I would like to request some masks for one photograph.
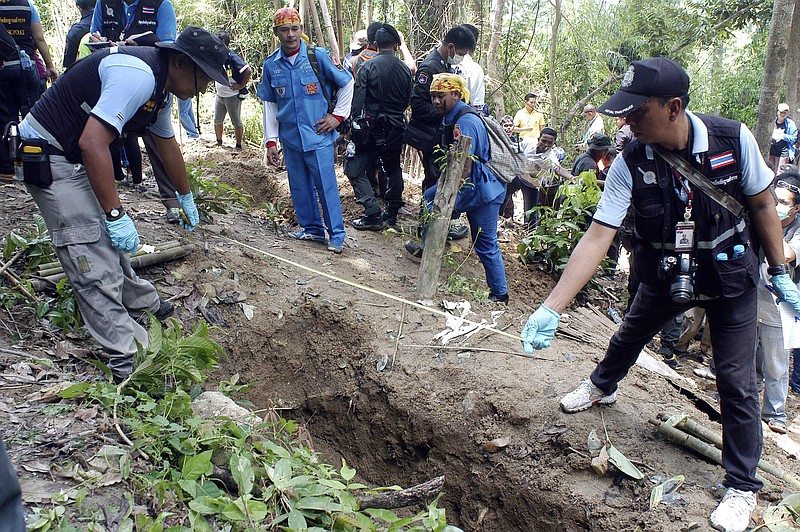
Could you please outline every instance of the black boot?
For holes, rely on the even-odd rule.
[[[367,216],[366,215],[356,219],[351,222],[353,227],[358,230],[363,231],[369,230],[372,231],[380,231],[383,227],[383,222],[381,214],[379,212],[378,214]]]

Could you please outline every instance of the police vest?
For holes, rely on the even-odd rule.
[[[140,0],[136,7],[132,21],[126,28],[125,23],[125,13],[128,6],[121,0],[101,0],[102,16],[102,35],[110,41],[115,42],[128,37],[149,31],[156,33],[157,25],[157,16],[158,10],[163,0]]]
[[[99,70],[99,63],[112,52],[134,56],[145,62],[151,69],[155,77],[155,89],[150,98],[123,127],[123,133],[140,132],[155,121],[167,95],[165,88],[168,69],[168,53],[155,47],[114,47],[95,52],[84,59],[73,64],[45,94],[38,101],[30,113],[63,147],[67,160],[73,163],[82,163],[82,157],[78,142],[86,124],[91,110],[99,100],[101,89]]]
[[[623,156],[632,177],[632,205],[634,212],[634,268],[641,282],[660,285],[661,290],[667,288],[671,280],[658,281],[659,265],[663,256],[674,255],[676,222],[683,221],[685,205],[678,197],[674,186],[680,186],[674,177],[672,169],[658,156],[648,160],[644,144],[634,141],[625,148]],[[737,217],[693,186],[692,218],[695,222],[695,248],[693,252],[697,265],[695,277],[695,293],[711,297],[736,297],[758,284],[758,258],[744,217]],[[742,175],[741,166],[740,123],[723,118],[694,113],[708,128],[709,152],[699,154],[700,163],[693,157],[689,162],[716,186],[745,205],[745,197],[741,184]],[[721,251],[732,257],[732,247],[741,243],[746,249],[744,256],[723,261],[714,260]]]
[[[29,57],[33,60],[34,52],[34,46],[31,34],[31,9],[27,0],[0,0],[0,20],[5,26],[7,31],[20,49],[25,50]]]

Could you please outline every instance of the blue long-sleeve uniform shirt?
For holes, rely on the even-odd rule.
[[[308,59],[307,47],[304,41],[292,64],[280,47],[264,61],[262,80],[258,87],[257,95],[261,100],[278,104],[276,117],[279,124],[279,136],[283,144],[292,149],[307,152],[328,146],[336,140],[338,133],[334,131],[323,136],[316,133],[314,123],[327,115],[328,104],[316,75]],[[334,86],[343,87],[353,79],[347,70],[338,68],[331,59],[329,51],[316,46],[316,55],[320,71],[320,76],[325,78],[326,90],[331,91]]]
[[[505,185],[501,182],[497,178],[487,166],[479,161],[473,159],[470,174],[459,190],[456,199],[455,209],[459,212],[465,212],[477,207],[485,205],[491,202],[506,191]],[[455,122],[459,133],[473,138],[470,148],[470,155],[476,155],[483,160],[490,160],[490,145],[486,128],[479,116],[472,113],[466,113]],[[459,110],[469,106],[460,100],[444,117],[444,124],[449,126],[452,122]]]

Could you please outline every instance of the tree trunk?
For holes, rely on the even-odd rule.
[[[492,0],[492,22],[489,45],[486,61],[488,77],[488,84],[490,89],[494,89],[490,94],[493,100],[493,105],[496,117],[501,117],[505,114],[505,107],[504,96],[500,82],[500,78],[497,67],[497,54],[499,46],[502,29],[503,16],[505,7],[505,0]]]
[[[345,49],[345,41],[343,31],[342,6],[341,0],[336,0],[335,5],[336,29],[338,40],[339,45],[338,54],[339,58],[344,58],[346,54]]]
[[[758,115],[754,134],[763,156],[768,159],[771,135],[776,114],[776,109],[784,82],[790,29],[795,0],[775,0],[774,3],[767,46],[766,55],[762,85],[760,93]]]
[[[796,112],[800,105],[800,38],[789,39],[788,48],[786,70],[786,102],[790,107],[790,114],[796,122],[800,117],[800,113]],[[796,36],[800,34],[800,0],[795,0],[790,35]]]
[[[555,63],[556,57],[556,52],[558,41],[558,32],[561,19],[561,0],[555,0],[555,14],[552,29],[549,57],[548,89],[550,100],[550,123],[553,128],[558,123],[557,108],[557,99],[555,87],[555,77],[556,67]],[[561,132],[563,138],[563,128]]]

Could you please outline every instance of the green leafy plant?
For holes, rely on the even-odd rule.
[[[213,223],[213,213],[222,214],[237,210],[244,211],[249,207],[252,201],[252,196],[248,193],[233,187],[221,181],[217,177],[203,176],[205,169],[204,162],[201,160],[196,163],[186,163],[190,187],[202,222],[207,223]]]
[[[192,410],[190,402],[200,391],[198,387],[216,365],[222,349],[208,338],[209,328],[201,321],[190,335],[185,335],[177,321],[171,320],[165,329],[155,320],[151,320],[148,348],[140,350],[135,368],[129,379],[116,386],[109,382],[79,383],[61,393],[62,398],[83,398],[113,411],[112,419],[121,434],[131,434],[133,446],[147,462],[144,469],[134,467],[129,451],[115,446],[107,452],[107,461],[114,463],[122,478],[128,478],[135,487],[133,498],[150,501],[156,507],[170,508],[171,512],[162,512],[156,517],[126,513],[119,528],[160,531],[168,527],[173,514],[186,516],[177,519],[170,530],[185,532],[280,530],[383,531],[445,531],[446,513],[437,506],[438,499],[413,517],[402,517],[388,510],[360,508],[359,495],[401,489],[397,486],[372,488],[354,481],[357,472],[343,460],[340,468],[321,462],[317,454],[301,444],[304,430],[296,422],[271,416],[272,421],[252,424],[221,418],[210,420],[199,418]],[[220,383],[220,390],[238,392],[244,389],[235,375],[231,381]]]
[[[518,251],[524,263],[543,263],[549,271],[559,272],[563,270],[573,249],[588,227],[600,197],[600,191],[592,172],[583,172],[576,183],[568,183],[561,186],[556,194],[562,201],[558,211],[546,206],[534,207],[539,213],[539,224],[518,245]]]
[[[29,232],[23,233],[14,228],[4,240],[3,249],[3,257],[5,261],[15,260],[22,257],[26,264],[25,271],[34,271],[38,265],[55,261],[54,251],[44,219],[38,214],[34,214],[34,226]]]
[[[77,304],[72,287],[67,278],[63,278],[57,282],[55,288],[56,294],[56,298],[48,298],[48,303],[49,309],[46,316],[50,323],[58,329],[66,333],[77,333],[82,326],[81,316]]]

